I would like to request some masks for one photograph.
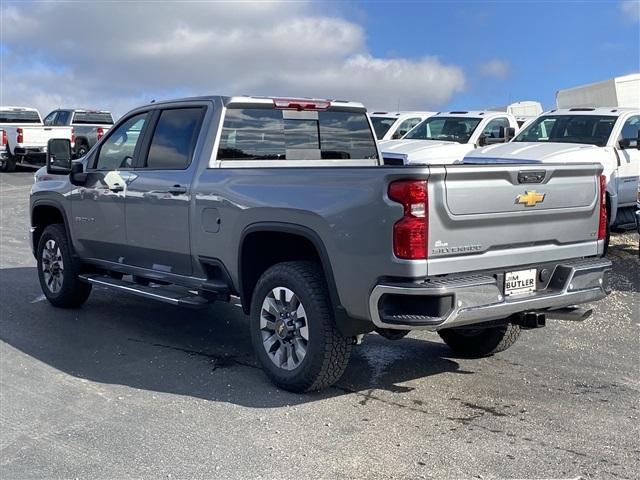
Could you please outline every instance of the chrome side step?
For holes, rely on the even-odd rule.
[[[83,274],[78,277],[83,281],[92,284],[120,291],[134,295],[175,305],[191,308],[203,308],[210,304],[208,300],[200,296],[194,294],[186,290],[174,290],[163,286],[155,287],[147,286],[110,277],[111,276],[96,274]]]

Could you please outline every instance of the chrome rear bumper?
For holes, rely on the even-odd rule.
[[[375,287],[370,296],[369,304],[371,319],[377,327],[403,330],[416,329],[436,331],[441,329],[468,325],[506,318],[516,313],[557,309],[599,300],[607,296],[606,275],[611,267],[611,262],[603,257],[565,262],[556,265],[545,288],[529,294],[507,297],[503,297],[503,289],[495,275],[471,275],[453,278],[439,277],[417,284],[382,284]],[[429,316],[421,312],[415,312],[417,296],[437,306]],[[403,311],[403,303],[410,304],[411,312]]]

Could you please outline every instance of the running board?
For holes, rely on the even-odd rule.
[[[135,283],[117,279],[109,276],[96,274],[83,274],[78,277],[83,281],[92,284],[112,289],[150,299],[168,303],[173,305],[197,309],[206,307],[210,302],[206,299],[187,291],[170,290],[165,286],[154,287],[146,286]]]

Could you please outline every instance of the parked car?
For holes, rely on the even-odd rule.
[[[604,167],[604,173],[607,179],[607,205],[610,228],[633,228],[635,224],[634,214],[636,191],[640,173],[640,110],[620,108],[572,108],[570,109],[552,110],[544,114],[527,126],[508,144],[490,146],[470,152],[464,160],[469,162],[490,161],[496,158],[500,159],[546,163],[569,162],[600,162]]]
[[[422,121],[427,118],[437,113],[435,112],[414,111],[396,112],[384,112],[379,111],[369,114],[377,139],[380,140],[388,140],[401,138]]]
[[[0,157],[0,171],[14,171],[17,164],[25,166],[42,166],[45,162],[46,149],[48,140],[52,138],[66,138],[72,142],[71,127],[44,127],[38,109],[23,107],[1,106],[0,111],[0,128],[3,132],[2,141],[3,148]]]
[[[75,109],[60,109],[52,111],[45,119],[44,126],[71,126],[75,144],[74,155],[78,158],[83,157],[96,142],[110,129],[113,124],[113,119],[110,111],[102,111]]]
[[[604,185],[599,164],[545,165],[545,183],[520,182],[530,165],[462,165],[432,164],[427,167],[380,167],[380,153],[363,105],[341,101],[215,96],[154,103],[126,113],[86,156],[72,164],[69,140],[51,140],[47,168],[37,172],[30,199],[32,242],[41,289],[55,307],[78,307],[88,299],[93,284],[172,304],[200,308],[237,295],[250,319],[249,331],[258,359],[276,385],[292,391],[318,390],[335,383],[346,367],[353,344],[372,329],[394,340],[413,329],[435,330],[452,349],[469,356],[486,356],[505,349],[514,344],[522,328],[543,327],[546,317],[585,320],[591,310],[574,306],[604,298],[610,261],[603,258]]]
[[[380,142],[380,148],[386,164],[396,164],[415,165],[437,163],[451,163],[460,162],[466,154],[480,146],[509,141],[517,131],[518,125],[514,116],[505,112],[483,111],[454,111],[439,113],[425,120],[415,127],[400,140],[391,140]]]

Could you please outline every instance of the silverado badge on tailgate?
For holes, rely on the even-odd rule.
[[[516,197],[516,204],[523,204],[527,207],[532,207],[544,201],[546,194],[542,194],[535,191],[526,191],[525,194],[521,194]]]

